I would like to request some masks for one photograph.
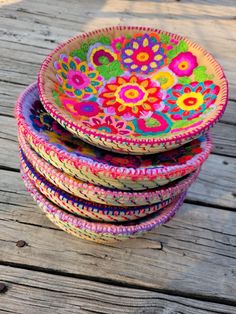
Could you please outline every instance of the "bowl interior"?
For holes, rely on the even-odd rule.
[[[78,134],[91,134],[95,136],[106,136],[106,140],[114,141],[118,139],[131,140],[162,140],[186,137],[200,132],[214,123],[222,113],[226,104],[227,96],[227,82],[220,66],[209,53],[196,44],[183,37],[158,30],[148,28],[128,27],[116,27],[100,30],[80,35],[59,46],[43,63],[39,77],[39,86],[40,96],[47,110],[66,127]]]

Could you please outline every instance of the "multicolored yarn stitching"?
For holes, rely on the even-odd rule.
[[[228,84],[221,67],[210,54],[198,45],[183,37],[156,29],[145,27],[135,27],[119,26],[94,31],[77,36],[60,45],[43,62],[38,78],[39,94],[45,108],[62,126],[82,139],[95,145],[110,150],[132,154],[148,154],[172,149],[192,140],[203,134],[218,121],[225,109],[228,99]]]
[[[97,185],[105,186],[111,189],[117,188],[121,190],[142,190],[155,188],[173,181],[194,171],[199,168],[209,155],[211,148],[211,142],[209,134],[174,150],[150,156],[122,156],[118,154],[102,150],[85,143],[79,139],[74,137],[64,129],[46,113],[39,101],[37,87],[34,83],[22,93],[18,100],[16,108],[16,115],[19,129],[22,134],[38,154],[55,167],[61,169],[66,173],[77,178],[77,179]]]
[[[164,187],[140,192],[128,192],[105,188],[80,181],[70,176],[49,164],[41,158],[34,152],[26,142],[22,135],[19,133],[18,135],[20,146],[24,154],[35,169],[51,183],[65,191],[75,196],[94,202],[108,205],[119,206],[133,206],[150,205],[170,199],[183,192],[184,188],[188,188],[196,178],[195,175],[188,177],[180,185],[180,182],[172,183]]]
[[[51,201],[60,207],[74,214],[90,219],[94,221],[101,221],[114,222],[134,220],[138,219],[147,215],[155,212],[165,207],[170,204],[173,199],[173,197],[162,201],[156,204],[151,205],[147,206],[125,207],[120,207],[100,204],[85,200],[74,196],[68,193],[63,191],[47,181],[40,174],[36,172],[32,166],[27,160],[24,154],[20,150],[21,166],[23,170],[39,191]]]
[[[168,206],[164,209],[132,223],[124,223],[121,225],[117,225],[105,223],[91,222],[68,213],[60,209],[55,205],[54,205],[37,190],[23,170],[21,168],[22,177],[27,188],[38,205],[44,212],[50,220],[60,228],[67,232],[80,238],[104,244],[112,242],[125,240],[134,238],[170,220],[183,203],[186,194],[184,193]]]

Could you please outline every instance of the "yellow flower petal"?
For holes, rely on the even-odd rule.
[[[157,67],[157,63],[155,62],[151,62],[150,64],[151,68],[156,68]]]
[[[156,61],[160,61],[163,57],[163,56],[159,54],[154,57],[154,58]]]
[[[131,56],[133,54],[133,50],[129,49],[126,49],[125,52],[126,55]]]
[[[153,52],[159,51],[158,50],[160,46],[158,44],[152,47]]]
[[[147,38],[146,37],[143,41],[143,45],[144,47],[148,46],[149,42]]]
[[[149,68],[145,65],[143,65],[141,68],[142,71],[145,71]]]
[[[130,58],[127,58],[123,60],[125,61],[123,62],[128,63],[132,63],[134,61]]]
[[[133,47],[134,49],[138,49],[139,48],[139,44],[135,41],[133,43]]]
[[[136,69],[138,66],[136,64],[132,64],[134,65],[131,65],[131,69]]]

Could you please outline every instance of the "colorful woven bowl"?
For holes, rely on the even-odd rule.
[[[134,192],[121,191],[102,187],[87,183],[74,178],[54,167],[38,156],[38,154],[32,150],[20,133],[18,135],[20,146],[24,154],[35,169],[39,173],[47,180],[64,191],[83,199],[102,204],[117,206],[137,206],[154,204],[166,201],[182,193],[194,182],[199,172],[199,171],[187,177],[169,184],[163,187],[149,190]]]
[[[168,221],[176,212],[180,207],[184,201],[185,193],[183,193],[180,197],[175,199],[171,204],[162,210],[133,222],[128,222],[120,224],[102,223],[89,221],[89,220],[80,218],[72,214],[67,213],[52,203],[39,192],[21,168],[21,170],[23,179],[28,190],[38,205],[52,222],[60,228],[69,233],[80,238],[104,244],[134,238]]]
[[[211,148],[211,142],[209,135],[203,136],[174,150],[149,156],[139,156],[121,155],[116,153],[108,152],[90,145],[75,137],[70,133],[61,127],[44,109],[39,100],[37,88],[36,84],[33,84],[24,91],[19,98],[16,108],[16,115],[20,131],[36,152],[48,162],[68,174],[86,182],[111,188],[116,188],[120,190],[142,190],[155,188],[173,181],[192,172],[201,166],[208,156]]]
[[[148,154],[173,149],[200,136],[221,117],[225,109],[228,98],[228,90],[227,81],[221,67],[210,54],[198,45],[181,36],[155,29],[143,27],[116,26],[79,35],[58,46],[45,60],[42,64],[38,79],[38,83],[40,98],[46,110],[64,127],[85,141],[108,150],[132,154]]]
[[[114,222],[134,220],[141,218],[149,214],[156,212],[170,204],[174,197],[162,201],[156,204],[146,206],[126,207],[120,207],[100,204],[82,199],[74,196],[68,193],[63,191],[47,181],[46,179],[37,172],[27,160],[23,153],[20,151],[21,165],[23,170],[38,190],[52,202],[60,207],[65,210],[82,217],[92,219],[95,221],[101,221]]]

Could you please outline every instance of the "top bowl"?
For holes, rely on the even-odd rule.
[[[228,96],[228,87],[226,78],[220,66],[209,53],[199,46],[180,36],[152,28],[119,26],[94,31],[77,36],[60,45],[46,58],[41,67],[38,79],[38,87],[41,100],[46,110],[64,127],[85,141],[102,148],[123,153],[136,154],[149,154],[172,149],[192,140],[207,131],[222,115],[226,107]]]

